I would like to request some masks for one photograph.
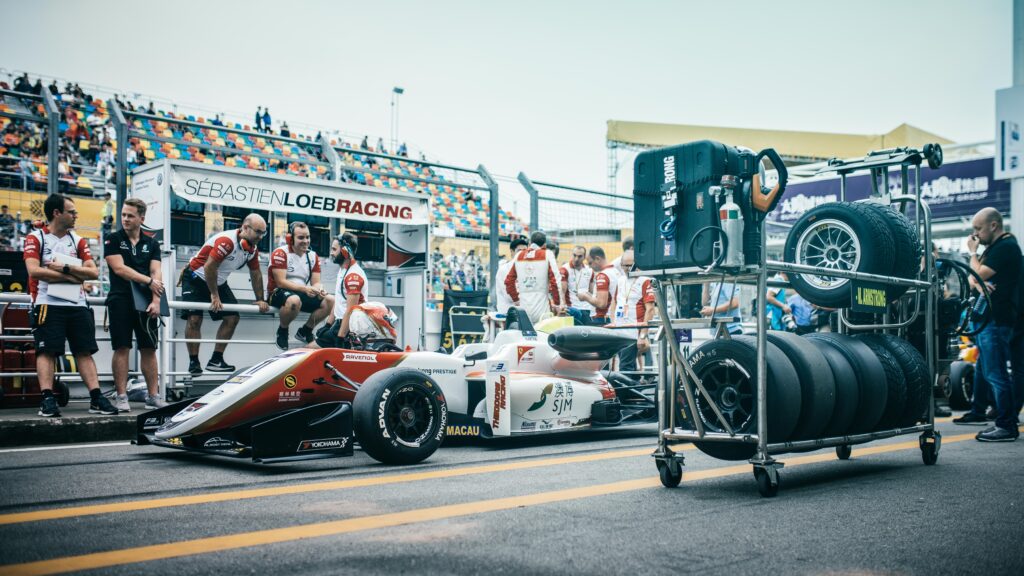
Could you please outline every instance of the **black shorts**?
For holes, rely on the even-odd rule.
[[[59,306],[42,304],[35,307],[35,322],[33,332],[37,352],[51,354],[58,357],[64,355],[66,340],[73,355],[86,354],[91,355],[98,351],[95,335],[95,322],[92,308],[77,306]]]
[[[133,341],[133,333],[139,350],[156,349],[159,336],[160,318],[152,318],[145,313],[136,311],[132,298],[119,297],[108,298],[107,303],[109,331],[111,338],[112,349],[131,348]]]
[[[211,294],[205,280],[190,273],[186,272],[182,284],[182,300],[188,302],[211,303]],[[237,304],[237,300],[229,287],[226,283],[218,286],[218,294],[222,304]],[[227,316],[238,316],[238,312],[229,312],[225,311],[215,312],[210,311],[210,316],[213,320],[218,321]],[[203,310],[183,310],[180,317],[187,320],[191,316],[197,315],[202,316]]]
[[[301,311],[311,313],[315,311],[321,306],[323,299],[316,297],[311,297],[304,293],[299,292],[295,292],[281,288],[275,288],[269,299],[269,305],[276,308],[283,307],[287,299],[293,295],[297,296],[301,301]]]

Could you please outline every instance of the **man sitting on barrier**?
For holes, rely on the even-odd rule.
[[[334,305],[334,298],[325,292],[321,283],[321,270],[318,256],[310,247],[310,230],[304,222],[292,222],[285,237],[286,246],[277,248],[272,252],[268,272],[267,292],[270,296],[270,305],[280,309],[280,324],[276,334],[276,345],[283,350],[288,349],[288,327],[301,311],[311,314],[306,323],[297,330],[295,338],[304,344],[312,342],[314,338],[313,330],[318,323],[329,315]]]
[[[355,307],[366,302],[368,295],[368,281],[365,272],[355,259],[358,248],[358,237],[350,232],[346,232],[333,240],[331,248],[331,260],[341,267],[338,273],[334,297],[334,308],[332,316],[327,325],[317,333],[316,344],[321,347],[339,347],[338,342],[345,339],[350,329],[350,317]]]
[[[223,310],[223,304],[237,304],[237,300],[227,283],[231,273],[247,265],[259,312],[266,313],[270,306],[264,299],[262,274],[259,266],[257,242],[267,233],[267,224],[259,214],[248,214],[238,230],[228,230],[212,236],[192,259],[182,275],[182,299],[187,302],[210,303],[209,314],[214,321],[222,321],[217,333],[217,343],[206,368],[212,372],[235,372],[235,367],[226,363],[222,355],[232,337],[239,320],[238,312],[227,312]],[[187,320],[186,335],[187,339],[200,339],[203,310],[184,310],[181,317]],[[199,342],[187,342],[190,360],[189,372],[195,375],[203,373],[199,360]]]
[[[89,413],[115,415],[119,411],[101,394],[96,366],[92,356],[98,349],[95,337],[95,322],[92,309],[88,305],[82,286],[84,281],[97,279],[99,274],[86,240],[72,233],[78,216],[74,201],[60,194],[50,194],[43,204],[48,224],[26,236],[23,256],[30,279],[29,288],[33,304],[32,322],[36,351],[36,369],[43,398],[38,415],[46,417],[60,417],[60,412],[53,392],[55,359],[64,355],[65,339],[69,343],[71,352],[74,356],[82,379],[90,393]]]
[[[531,236],[528,249],[515,255],[513,265],[505,279],[505,287],[515,306],[524,307],[532,323],[537,323],[549,314],[557,315],[564,312],[561,290],[561,277],[553,252],[547,248],[547,237],[542,231],[535,231]]]

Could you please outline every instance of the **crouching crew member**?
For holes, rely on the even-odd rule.
[[[293,222],[286,237],[286,246],[275,249],[271,254],[268,277],[267,292],[270,296],[269,305],[280,309],[280,324],[276,334],[276,345],[283,350],[288,349],[288,327],[301,311],[310,314],[307,322],[296,331],[295,338],[303,344],[308,344],[314,340],[313,330],[318,323],[329,315],[334,305],[334,298],[325,292],[321,283],[321,270],[318,256],[310,247],[310,230],[304,222]]]
[[[340,266],[337,278],[334,297],[334,309],[329,327],[321,330],[317,335],[316,343],[321,347],[337,347],[348,336],[350,328],[350,317],[354,307],[368,301],[368,282],[366,274],[356,260],[356,253],[358,249],[358,238],[350,232],[345,232],[331,243],[331,260]]]
[[[52,194],[43,202],[48,224],[41,229],[33,231],[25,237],[23,256],[30,279],[29,288],[33,303],[33,333],[36,349],[36,369],[43,398],[38,415],[46,417],[59,417],[60,413],[53,391],[55,359],[64,355],[66,339],[75,358],[81,376],[90,393],[89,412],[108,415],[117,414],[118,410],[100,392],[96,366],[92,356],[98,349],[95,337],[95,323],[92,309],[88,306],[82,285],[84,281],[98,279],[98,270],[93,260],[86,240],[72,233],[78,214],[73,201],[60,194]]]
[[[156,352],[160,319],[160,299],[165,287],[162,283],[160,245],[156,240],[141,232],[147,209],[146,203],[138,198],[128,198],[124,203],[121,214],[122,229],[106,236],[104,244],[104,256],[110,271],[110,289],[106,301],[113,354],[112,371],[117,395],[114,403],[119,411],[128,412],[130,408],[126,391],[128,376],[129,353],[134,335],[140,355],[141,369],[147,384],[146,408],[158,408],[166,404],[158,393],[158,366]],[[131,283],[137,284],[148,298],[149,303],[144,313],[136,310]]]
[[[191,260],[182,277],[182,300],[189,302],[210,303],[209,314],[214,321],[221,321],[216,338],[223,341],[216,344],[213,355],[205,368],[212,372],[233,372],[235,367],[226,363],[223,356],[227,343],[232,337],[239,320],[238,312],[227,312],[223,310],[223,304],[236,304],[237,300],[227,284],[230,274],[244,266],[248,266],[252,286],[260,312],[266,313],[270,308],[263,295],[264,288],[262,275],[259,266],[257,242],[267,233],[267,224],[259,214],[248,214],[239,229],[222,232],[211,237]],[[187,339],[200,339],[203,310],[187,310],[182,313],[183,319],[187,319],[186,334]],[[199,359],[200,343],[188,341],[187,346],[190,358],[189,372],[197,375],[203,372]]]

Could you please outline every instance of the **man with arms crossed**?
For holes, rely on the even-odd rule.
[[[182,299],[188,302],[210,303],[209,314],[214,321],[222,321],[215,338],[223,341],[216,344],[214,352],[206,368],[212,372],[235,372],[235,367],[224,362],[223,353],[237,326],[239,319],[238,312],[223,312],[223,304],[236,304],[237,300],[227,283],[230,274],[244,266],[248,266],[252,286],[260,312],[265,314],[269,309],[269,304],[265,301],[263,279],[259,266],[257,242],[267,233],[267,224],[259,214],[248,214],[239,229],[225,231],[211,237],[191,260],[188,268],[183,272]],[[190,339],[200,339],[203,310],[184,310],[181,316],[187,320],[186,337]],[[187,342],[190,360],[189,372],[195,375],[203,373],[199,360],[199,342]]]
[[[160,299],[165,288],[162,282],[160,244],[155,240],[141,232],[147,209],[146,203],[138,198],[128,198],[124,203],[121,215],[122,229],[106,236],[104,244],[104,256],[110,271],[110,289],[106,301],[113,354],[112,369],[116,392],[115,405],[119,411],[128,412],[130,408],[126,391],[128,376],[129,352],[132,346],[133,333],[139,350],[141,368],[147,384],[146,408],[157,408],[166,405],[158,393],[158,366],[156,354],[159,327]],[[139,312],[135,306],[131,283],[137,284],[144,294],[149,295],[149,303],[145,312]]]
[[[30,280],[29,288],[33,303],[33,333],[36,349],[36,367],[43,398],[38,415],[46,417],[59,417],[60,412],[52,391],[56,358],[63,355],[66,339],[75,358],[81,376],[90,393],[89,413],[112,415],[119,411],[100,392],[96,366],[92,356],[98,349],[95,337],[95,323],[92,309],[88,307],[82,284],[86,280],[98,279],[98,272],[85,239],[72,234],[78,215],[74,201],[59,194],[52,194],[43,202],[48,224],[41,229],[33,231],[25,237],[24,259]],[[80,264],[68,263],[71,258],[81,260]]]

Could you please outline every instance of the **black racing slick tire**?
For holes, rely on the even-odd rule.
[[[873,334],[862,336],[862,338],[874,341],[885,347],[895,357],[903,372],[907,396],[906,404],[897,425],[903,427],[912,426],[927,418],[929,406],[931,399],[931,389],[929,371],[925,360],[921,354],[907,341],[889,334]]]
[[[975,364],[965,361],[959,360],[953,362],[950,366],[947,394],[950,408],[954,410],[966,410],[970,408],[973,398],[975,371]]]
[[[848,335],[822,332],[809,334],[805,338],[821,341],[830,345],[844,356],[852,368],[857,380],[858,396],[856,413],[848,429],[848,433],[865,433],[874,430],[885,411],[887,396],[886,374],[879,360],[867,345]]]
[[[885,218],[872,208],[859,203],[834,202],[821,205],[808,211],[794,225],[787,238],[784,250],[784,261],[794,263],[835,269],[887,275],[892,272],[895,254],[893,234]],[[789,279],[792,286],[803,298],[815,305],[830,308],[843,308],[851,306],[852,284],[846,279],[810,274],[791,274]]]
[[[798,423],[791,435],[791,440],[805,440],[818,438],[829,423],[834,409],[835,401],[835,383],[831,368],[823,354],[811,343],[802,337],[792,333],[777,331],[768,331],[767,336],[768,341],[777,346],[784,352],[793,365],[798,375],[801,389],[801,408]]]
[[[849,360],[835,346],[821,339],[813,338],[806,339],[824,355],[832,371],[835,387],[835,401],[831,419],[822,433],[822,437],[835,437],[845,435],[850,431],[857,415],[859,400],[859,386],[856,373]]]
[[[868,346],[879,360],[885,373],[885,381],[887,385],[887,391],[885,409],[881,419],[875,427],[875,431],[888,430],[898,427],[907,403],[907,390],[904,373],[896,357],[883,345],[865,336],[870,335],[861,335],[856,337],[860,341]]]
[[[440,387],[428,376],[414,369],[391,368],[375,373],[361,385],[353,403],[355,435],[363,449],[369,456],[385,464],[415,464],[431,456],[443,442],[447,423],[447,405]]]
[[[756,361],[755,340],[750,337],[741,336],[726,340],[714,340],[704,343],[691,353],[688,362],[737,435],[757,433],[756,402]],[[787,440],[796,426],[800,412],[801,392],[796,371],[786,355],[774,344],[769,343],[766,353],[768,374],[767,387],[768,442],[779,442]],[[745,460],[753,457],[756,447],[753,443],[702,441],[693,444],[709,456],[725,460]],[[725,432],[707,401],[698,391],[695,396],[696,412],[706,431]],[[685,400],[681,393],[676,400],[681,412],[685,410]],[[680,414],[681,422],[687,422],[688,415]],[[692,428],[694,424],[689,420],[688,426]]]
[[[904,215],[891,207],[871,202],[860,203],[872,210],[885,220],[893,236],[894,259],[891,275],[902,278],[916,278],[921,265],[921,247],[918,233],[913,223]],[[891,302],[906,292],[908,287],[904,286],[887,286],[887,299]]]

